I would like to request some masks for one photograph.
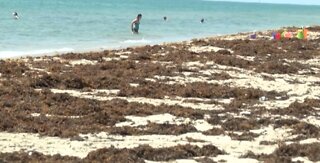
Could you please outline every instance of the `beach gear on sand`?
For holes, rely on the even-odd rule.
[[[308,37],[308,29],[301,29],[297,31],[297,38],[300,39],[307,39]]]
[[[278,32],[273,32],[272,35],[274,40],[280,40],[281,38],[281,34]]]
[[[281,35],[282,38],[293,38],[293,33],[291,32],[284,31]]]
[[[308,29],[303,29],[304,40],[305,39],[309,38],[308,37]]]
[[[272,32],[272,35],[273,39],[276,39],[276,32]]]
[[[285,33],[285,38],[293,38],[293,33],[292,32],[289,32]]]
[[[285,29],[285,31],[281,33],[281,38],[285,38],[285,34],[287,31]]]
[[[281,39],[281,35],[278,31],[276,34],[276,40],[280,40]]]
[[[304,34],[303,30],[299,29],[301,30],[297,30],[297,35],[295,36],[299,39],[304,39]]]
[[[256,34],[252,34],[251,36],[250,34],[250,39],[256,39],[257,35]]]

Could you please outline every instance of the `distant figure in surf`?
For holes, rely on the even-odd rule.
[[[165,16],[163,18],[165,22],[167,19],[167,17]]]
[[[139,32],[139,30],[140,22],[142,18],[142,14],[138,14],[136,18],[132,21],[131,25],[131,29],[134,34],[138,34]]]
[[[19,19],[18,13],[17,12],[13,12],[12,14],[14,19]]]
[[[200,22],[203,23],[204,23],[204,18],[202,18]]]

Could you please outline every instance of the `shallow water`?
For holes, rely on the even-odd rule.
[[[320,20],[320,6],[278,5],[270,4],[248,3],[216,2],[199,0],[177,0],[173,1],[169,0],[94,0],[89,1],[85,0],[56,0],[52,1],[36,0],[2,0],[0,3],[1,8],[0,13],[0,55],[2,58],[25,55],[27,54],[38,55],[55,52],[79,51],[94,50],[105,48],[118,48],[135,45],[148,44],[152,44],[164,42],[185,40],[196,37],[210,36],[247,31],[270,29],[285,26],[300,26],[317,24],[317,20]],[[139,35],[133,35],[130,30],[130,23],[138,13],[142,13],[143,17],[141,22]],[[18,20],[13,19],[12,14],[15,10],[19,13],[20,19]],[[167,16],[168,20],[163,22],[163,16]],[[201,18],[205,18],[205,23],[200,23]]]

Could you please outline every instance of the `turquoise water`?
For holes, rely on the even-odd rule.
[[[118,48],[136,45],[185,40],[192,38],[258,30],[271,29],[286,26],[297,26],[314,25],[320,23],[320,6],[279,5],[271,4],[247,3],[218,2],[199,0],[89,0],[0,0],[0,56],[5,57],[25,55],[38,55],[55,52],[96,50],[103,48]],[[138,13],[142,13],[143,17],[141,22],[139,35],[133,35],[130,30],[130,23],[135,18]],[[18,20],[13,19],[12,14],[15,10],[19,13],[20,19]],[[168,21],[163,21],[163,16],[168,16]],[[205,23],[200,23],[200,18],[205,18]]]

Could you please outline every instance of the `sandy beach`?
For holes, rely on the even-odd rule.
[[[308,27],[309,35],[307,40],[289,39],[273,40],[271,36],[272,31],[257,32],[257,39],[249,39],[250,32],[216,37],[211,37],[181,42],[150,45],[98,52],[84,53],[71,53],[53,56],[32,57],[0,60],[0,162],[122,162],[171,163],[252,162],[320,162],[320,27]],[[287,29],[293,31],[298,30],[292,27]]]

